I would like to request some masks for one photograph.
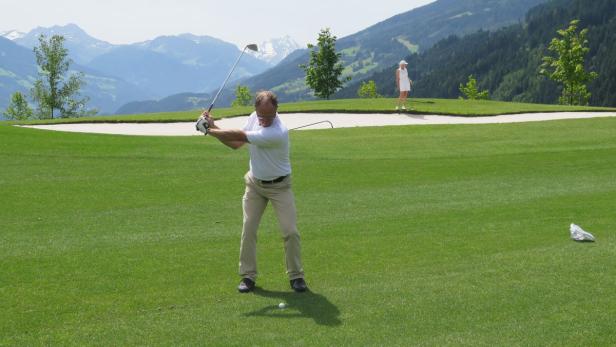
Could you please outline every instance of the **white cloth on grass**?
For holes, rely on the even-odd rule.
[[[594,242],[595,240],[594,236],[590,233],[584,230],[579,226],[575,224],[571,224],[570,226],[570,230],[571,238],[576,241],[589,241]]]

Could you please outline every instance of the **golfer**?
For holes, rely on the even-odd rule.
[[[398,105],[396,106],[396,110],[403,109],[401,110],[406,110],[406,103],[409,91],[410,91],[412,86],[412,82],[409,78],[408,74],[408,70],[406,68],[408,64],[405,60],[400,60],[399,67],[396,71],[396,84],[400,94],[399,95]]]
[[[268,201],[272,203],[278,219],[284,244],[287,274],[290,280],[291,288],[297,292],[303,292],[307,290],[301,258],[300,236],[296,226],[296,210],[294,196],[291,187],[291,167],[289,157],[289,142],[288,131],[277,115],[277,96],[272,91],[262,91],[257,94],[255,101],[255,111],[250,115],[244,128],[235,130],[218,128],[207,111],[201,115],[207,119],[210,127],[209,134],[230,148],[237,149],[248,143],[250,156],[248,173],[244,176],[245,188],[243,199],[243,228],[240,248],[239,273],[242,278],[237,290],[242,293],[250,292],[254,289],[257,276],[256,246],[257,238],[257,230]]]

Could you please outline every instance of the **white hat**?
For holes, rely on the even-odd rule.
[[[405,60],[401,60],[399,63],[399,65],[405,64],[403,65],[408,65],[408,64]]]

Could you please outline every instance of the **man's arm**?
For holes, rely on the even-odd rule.
[[[247,136],[244,131],[237,129],[221,129],[216,125],[214,120],[207,111],[204,111],[200,117],[207,119],[209,126],[208,134],[218,139],[220,142],[233,149],[237,149],[241,147],[248,142]]]
[[[208,132],[208,134],[218,139],[220,142],[233,149],[237,149],[241,147],[248,142],[247,136],[244,131],[237,129],[231,129],[225,130],[217,128],[219,127],[213,128],[211,127]]]

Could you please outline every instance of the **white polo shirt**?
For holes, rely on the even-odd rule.
[[[252,176],[260,180],[273,180],[279,177],[291,174],[291,167],[289,157],[289,145],[288,130],[281,121],[277,114],[270,127],[263,127],[259,125],[256,112],[253,112],[249,117],[246,124],[243,129],[247,136],[249,142],[250,162],[250,172]]]

